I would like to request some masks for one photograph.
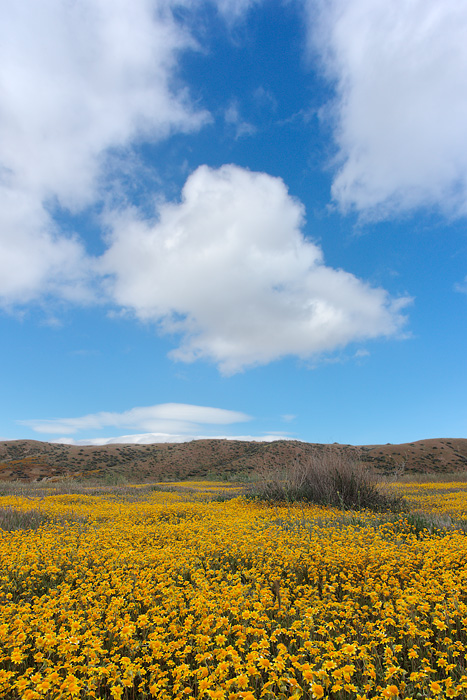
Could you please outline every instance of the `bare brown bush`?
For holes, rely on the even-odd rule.
[[[381,490],[376,479],[365,464],[361,464],[359,448],[335,448],[331,446],[325,446],[304,458],[298,458],[281,470],[265,469],[258,473],[256,482],[248,488],[248,495],[253,498],[273,503],[286,502],[305,502],[348,509],[369,509],[379,511],[387,510],[396,511],[406,510],[403,498],[386,490]]]

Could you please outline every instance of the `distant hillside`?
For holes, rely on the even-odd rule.
[[[296,458],[303,459],[309,454],[325,449],[325,445],[294,441],[256,442],[221,440],[214,439],[171,444],[133,445],[129,444],[96,446],[73,446],[28,440],[6,441],[0,443],[0,481],[21,480],[32,481],[64,476],[82,479],[101,479],[123,477],[131,481],[153,481],[211,477],[230,478],[264,467],[281,467],[290,463]],[[467,439],[433,439],[398,445],[373,445],[360,447],[361,459],[382,473],[395,473],[403,463],[407,472],[438,472],[445,473],[467,470]],[[356,450],[349,445],[333,445],[333,449]]]
[[[467,471],[467,439],[456,439],[431,439],[397,445],[362,446],[363,454],[363,460],[379,470],[391,470],[391,466],[405,464],[406,471],[418,473],[422,473]]]

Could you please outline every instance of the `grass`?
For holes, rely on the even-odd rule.
[[[26,511],[9,506],[0,508],[0,529],[9,532],[17,530],[36,530],[42,525],[51,519],[42,511],[38,509],[33,509]]]
[[[47,524],[55,523],[59,523],[63,525],[69,525],[72,523],[82,523],[86,522],[87,518],[72,511],[55,517],[45,509],[37,508],[32,508],[25,510],[21,508],[9,505],[0,508],[0,530],[6,532],[36,530]]]

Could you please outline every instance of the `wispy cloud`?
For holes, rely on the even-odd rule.
[[[229,24],[231,24],[246,14],[250,8],[264,1],[262,0],[213,0],[213,3],[216,7],[219,13],[226,19]]]
[[[296,419],[297,416],[294,414],[286,414],[282,415],[282,420],[287,423],[292,422]]]
[[[463,282],[457,283],[454,286],[455,291],[462,293],[467,294],[467,277],[466,275]]]
[[[232,101],[226,110],[224,115],[225,121],[228,125],[234,128],[235,132],[235,136],[237,139],[245,136],[253,135],[256,131],[256,127],[252,124],[245,121],[241,116],[237,101]]]
[[[253,98],[255,103],[258,108],[272,112],[276,112],[278,104],[275,95],[268,89],[264,88],[264,86],[260,86],[255,90],[253,94]]]

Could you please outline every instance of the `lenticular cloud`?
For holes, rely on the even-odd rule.
[[[162,332],[174,334],[182,340],[172,356],[187,363],[202,357],[215,362],[223,373],[231,373],[290,355],[306,358],[334,350],[353,341],[397,334],[405,320],[400,310],[408,300],[392,300],[385,290],[371,287],[352,274],[325,266],[321,249],[302,234],[305,214],[302,204],[290,195],[281,179],[228,164],[216,170],[201,166],[189,177],[183,189],[180,202],[159,204],[154,222],[144,221],[133,208],[112,219],[108,252],[104,255],[102,270],[108,277],[109,291],[115,303],[136,315],[139,319],[156,323]]]

